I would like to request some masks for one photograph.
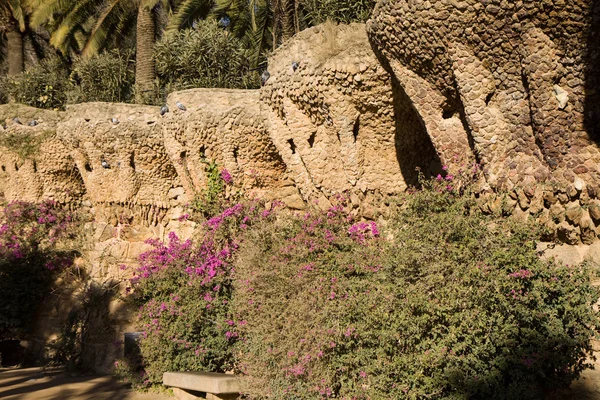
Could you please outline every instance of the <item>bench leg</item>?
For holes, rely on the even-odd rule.
[[[235,400],[239,398],[239,394],[220,394],[220,395],[208,393],[206,395],[206,400]]]

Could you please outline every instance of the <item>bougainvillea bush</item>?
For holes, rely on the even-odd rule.
[[[147,242],[154,247],[140,256],[131,287],[133,300],[139,307],[139,326],[144,333],[140,343],[144,380],[129,378],[142,385],[161,384],[163,372],[192,370],[222,372],[232,370],[234,366],[233,347],[237,337],[230,309],[232,293],[232,261],[239,244],[238,237],[240,232],[248,229],[258,221],[271,219],[271,211],[257,204],[234,204],[215,216],[205,221],[195,239],[182,240],[174,233],[170,233],[166,244],[154,239]]]
[[[408,192],[385,228],[374,222],[360,222],[350,217],[342,201],[327,212],[311,211],[301,216],[276,219],[247,231],[236,260],[233,306],[237,341],[237,366],[247,377],[247,393],[250,398],[291,399],[404,399],[439,398],[518,399],[541,398],[545,391],[567,386],[587,366],[585,360],[591,349],[590,340],[598,330],[598,318],[592,307],[599,295],[591,286],[589,266],[572,267],[541,260],[535,251],[535,228],[496,216],[490,218],[479,213],[471,200],[453,185],[454,176],[448,174],[425,186],[425,190]]]
[[[75,253],[64,245],[76,232],[77,221],[71,214],[52,201],[46,201],[39,204],[24,202],[12,202],[3,209],[0,216],[0,339],[21,339],[26,338],[31,329],[38,306],[50,288],[56,273],[72,265]]]

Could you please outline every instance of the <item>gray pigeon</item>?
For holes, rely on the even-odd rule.
[[[29,121],[28,126],[33,127],[38,125],[38,123],[35,119],[31,119],[33,120]]]
[[[112,119],[111,117],[111,122],[115,125],[119,124],[121,122],[118,119],[113,117]]]
[[[295,61],[293,62],[292,63],[292,68],[294,72],[298,69],[299,65],[299,63]]]
[[[185,106],[181,103],[178,100],[176,103],[177,108],[183,111],[186,111],[187,110]]]
[[[15,122],[17,124],[22,125],[22,123],[18,117],[14,117],[16,118],[13,118],[13,122]]]
[[[109,170],[110,166],[106,160],[102,159],[101,162],[102,167]]]
[[[270,77],[270,73],[266,70],[262,73],[261,78],[262,86],[264,86],[269,79]]]
[[[170,111],[169,110],[169,109],[167,105],[166,104],[164,105],[160,108],[160,115],[163,116]]]

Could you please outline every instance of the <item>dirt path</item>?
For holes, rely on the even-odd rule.
[[[89,399],[98,400],[173,400],[166,394],[138,393],[108,376],[81,376],[71,377],[61,371],[43,372],[38,368],[29,368],[25,369],[12,369],[0,370],[0,398],[8,400],[85,400]]]
[[[70,377],[60,371],[52,372],[43,372],[38,368],[30,368],[26,369],[0,369],[0,399],[13,400],[126,400],[177,400],[165,394],[143,393],[138,393],[108,376],[86,376]],[[571,389],[560,394],[553,395],[549,400],[600,400],[600,363],[596,363],[596,370],[585,371],[580,379],[572,384]]]

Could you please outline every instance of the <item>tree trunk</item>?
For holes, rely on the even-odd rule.
[[[144,7],[141,4],[138,9],[137,25],[136,30],[136,87],[137,91],[136,100],[139,103],[146,103],[153,100],[154,96],[154,81],[156,76],[153,52],[155,41],[155,23],[152,10]]]
[[[16,75],[24,71],[24,66],[23,36],[18,27],[10,26],[6,33],[7,40],[8,58],[8,76]]]

